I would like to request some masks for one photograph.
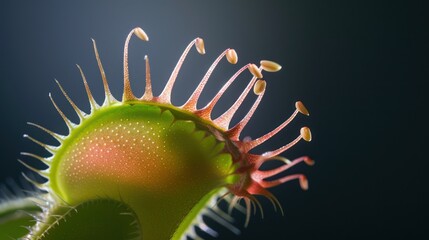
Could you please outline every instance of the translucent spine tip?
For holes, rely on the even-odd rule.
[[[57,148],[54,146],[49,145],[41,142],[26,134],[24,134],[23,137],[28,139],[45,149],[52,154],[54,154],[56,152]]]
[[[150,67],[149,58],[146,54],[145,59],[146,75],[146,79],[145,90],[144,94],[140,100],[142,100],[149,101],[153,99],[153,93],[151,80]]]
[[[171,93],[175,82],[177,78],[178,74],[185,59],[193,45],[196,45],[196,49],[200,54],[204,54],[205,52],[204,48],[204,44],[201,38],[196,38],[188,44],[178,61],[170,77],[161,94],[157,97],[158,101],[162,102],[163,103],[171,103]]]

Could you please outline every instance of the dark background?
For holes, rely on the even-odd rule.
[[[299,166],[294,171],[307,173],[311,188],[306,192],[301,191],[295,181],[273,189],[285,209],[285,216],[274,212],[268,201],[262,200],[266,215],[264,221],[258,216],[252,218],[250,226],[238,237],[226,232],[221,239],[338,239],[387,238],[412,239],[427,233],[427,181],[424,177],[428,158],[423,153],[426,146],[424,118],[427,107],[423,92],[427,92],[426,83],[429,79],[427,6],[421,1],[244,1],[210,1],[206,0],[168,1],[70,1],[66,2],[9,0],[0,2],[0,65],[1,139],[0,180],[17,179],[23,169],[16,160],[21,151],[47,154],[22,137],[25,132],[54,144],[45,134],[26,125],[27,121],[39,123],[61,133],[66,133],[66,128],[48,99],[48,92],[52,92],[53,96],[71,118],[77,120],[52,79],[57,78],[85,111],[89,108],[79,74],[74,64],[79,63],[86,73],[97,100],[102,100],[102,86],[92,49],[90,38],[96,39],[102,60],[114,95],[119,98],[122,90],[122,50],[126,34],[135,26],[142,26],[151,38],[149,44],[132,39],[130,50],[130,67],[132,83],[136,93],[143,90],[144,66],[143,55],[148,54],[151,60],[155,92],[159,94],[181,53],[190,40],[198,36],[205,39],[207,54],[202,57],[192,51],[181,71],[173,100],[177,105],[184,102],[211,63],[221,51],[229,47],[235,48],[239,56],[239,67],[222,63],[217,69],[201,103],[205,103],[234,71],[248,62],[257,62],[261,59],[272,59],[283,65],[282,72],[264,75],[268,83],[267,94],[244,134],[257,137],[277,126],[293,112],[295,100],[302,100],[312,113],[310,117],[299,116],[292,125],[268,143],[257,149],[259,153],[276,148],[294,138],[302,125],[311,126],[314,138],[310,144],[302,142],[283,155],[292,158],[308,154],[317,161],[314,167]],[[247,81],[244,76],[221,103],[218,113],[227,108]],[[250,99],[235,121],[244,114],[252,99]],[[240,227],[243,219],[238,219]]]

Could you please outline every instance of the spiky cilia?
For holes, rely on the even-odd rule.
[[[124,89],[121,101],[116,100],[111,94],[105,73],[94,40],[93,45],[104,87],[105,99],[101,106],[94,100],[82,69],[79,67],[92,111],[88,114],[78,108],[58,82],[60,89],[79,117],[79,123],[74,123],[66,117],[49,94],[53,104],[68,127],[68,135],[60,135],[36,124],[30,124],[50,134],[59,142],[58,146],[47,145],[29,136],[24,135],[50,152],[52,156],[44,157],[29,153],[23,155],[36,158],[49,166],[44,170],[35,169],[24,162],[23,164],[48,180],[41,183],[28,179],[44,192],[33,199],[44,210],[35,217],[37,222],[23,239],[49,239],[70,237],[91,239],[91,235],[106,221],[122,227],[111,235],[112,239],[118,239],[113,234],[124,231],[123,239],[174,239],[201,238],[194,229],[198,227],[209,235],[217,236],[217,232],[205,223],[202,216],[207,216],[239,235],[239,229],[233,225],[229,215],[233,209],[242,210],[246,215],[245,226],[249,221],[251,208],[257,206],[263,210],[255,195],[261,195],[266,197],[283,212],[279,202],[267,189],[295,179],[299,180],[301,187],[307,190],[308,184],[304,174],[287,175],[273,180],[268,180],[301,162],[312,165],[313,161],[306,156],[291,161],[279,155],[301,140],[311,141],[310,129],[304,126],[293,141],[275,150],[258,155],[249,152],[266,141],[283,129],[300,113],[310,115],[302,102],[295,102],[296,110],[287,120],[270,132],[253,140],[240,140],[240,134],[249,121],[261,101],[266,89],[266,83],[263,79],[263,71],[276,72],[282,67],[273,61],[262,60],[259,67],[249,63],[238,70],[224,85],[205,107],[197,109],[197,103],[203,90],[213,71],[223,58],[235,65],[239,59],[234,49],[226,49],[217,57],[185,104],[181,106],[174,106],[171,102],[171,93],[181,67],[189,51],[195,46],[200,55],[205,53],[204,43],[201,38],[194,39],[184,51],[160,95],[154,96],[151,83],[149,59],[146,55],[146,85],[143,97],[136,97],[131,89],[128,70],[128,45],[133,34],[144,41],[150,40],[142,28],[134,28],[125,40],[124,55]],[[251,74],[251,79],[234,104],[216,119],[211,117],[213,109],[226,90],[247,69]],[[234,126],[230,127],[231,119],[252,89],[257,98],[244,118]],[[281,166],[268,170],[259,170],[264,163],[274,160],[283,162]],[[230,204],[228,212],[216,205],[222,200]],[[91,226],[84,224],[84,216],[95,215]],[[114,216],[127,220],[113,220]],[[244,207],[238,204],[241,199],[244,203]]]

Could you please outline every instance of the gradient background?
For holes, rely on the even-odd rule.
[[[75,117],[53,81],[57,77],[80,107],[88,111],[88,104],[79,74],[74,64],[79,63],[84,70],[97,99],[102,100],[102,85],[93,53],[90,38],[96,39],[102,60],[114,95],[119,97],[122,90],[122,65],[123,43],[128,32],[135,26],[142,26],[150,37],[150,43],[142,43],[133,38],[130,49],[130,68],[132,83],[136,93],[143,90],[144,68],[144,54],[150,55],[155,92],[160,92],[181,53],[190,40],[198,36],[205,39],[207,55],[201,57],[193,51],[188,58],[179,77],[173,100],[177,105],[184,102],[217,55],[230,46],[238,51],[240,65],[265,59],[275,60],[284,66],[281,72],[264,76],[268,82],[267,94],[244,134],[256,137],[274,128],[293,112],[295,100],[302,100],[312,113],[309,118],[301,116],[288,128],[268,143],[257,149],[258,153],[276,148],[295,137],[300,127],[306,125],[311,127],[314,137],[310,144],[302,142],[283,155],[292,158],[307,154],[317,161],[314,167],[299,166],[294,170],[308,174],[310,189],[306,192],[301,191],[295,181],[273,189],[285,209],[285,216],[274,212],[268,201],[262,199],[266,215],[264,220],[253,216],[249,227],[238,237],[226,232],[221,239],[313,239],[409,238],[420,236],[424,232],[423,218],[427,219],[427,181],[424,177],[428,158],[424,154],[424,113],[427,107],[422,93],[428,91],[423,83],[429,80],[427,7],[420,1],[295,1],[247,1],[243,0],[227,1],[190,0],[182,1],[71,1],[65,2],[8,0],[0,2],[0,65],[1,139],[0,181],[17,178],[23,169],[16,160],[22,151],[46,154],[32,143],[22,138],[23,133],[28,133],[48,142],[53,143],[45,134],[26,125],[28,120],[65,134],[66,128],[47,97],[50,91],[68,115]],[[238,67],[222,63],[214,74],[201,103],[205,103]],[[246,75],[234,87],[216,110],[218,114],[233,101],[247,81]],[[244,114],[251,102],[251,97],[235,121]]]

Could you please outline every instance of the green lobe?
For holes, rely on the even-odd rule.
[[[12,200],[0,203],[0,239],[16,239],[25,235],[29,232],[25,227],[34,225],[35,221],[29,214],[36,214],[40,212],[40,210],[33,202],[26,198],[20,198]]]
[[[64,214],[60,214],[66,209],[60,209],[58,213],[54,212],[53,214],[58,214],[62,217],[57,217],[43,233],[40,240],[90,240],[100,239],[107,240],[120,240],[145,239],[140,230],[136,215],[128,206],[120,202],[107,199],[101,199],[85,202],[72,209],[69,208]]]
[[[225,144],[215,138],[205,123],[186,113],[176,109],[136,102],[131,104],[119,104],[98,110],[71,132],[54,157],[51,167],[50,185],[55,192],[72,207],[98,197],[105,197],[124,202],[136,213],[145,240],[170,239],[180,224],[190,211],[199,212],[195,207],[206,195],[230,181],[229,175],[233,169],[231,156],[225,148]]]

